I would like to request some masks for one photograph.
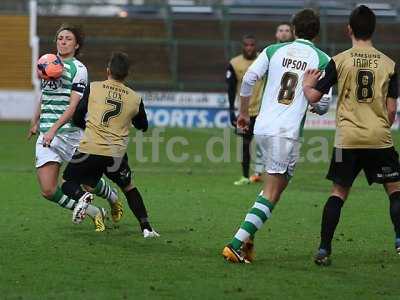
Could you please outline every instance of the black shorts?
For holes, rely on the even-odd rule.
[[[389,182],[393,182],[400,181],[400,171],[399,156],[393,146],[389,148],[375,149],[346,149],[334,148],[331,161],[330,167],[326,178],[344,187],[351,187],[355,179],[361,170],[364,170],[369,186],[370,185],[375,182],[381,184]]]
[[[128,163],[128,158],[127,154],[121,158],[117,158],[106,156],[82,153],[77,150],[72,159],[68,164],[63,174],[63,179],[67,181],[74,181],[80,184],[87,185],[94,188],[97,184],[103,175],[105,175],[116,184],[123,189],[131,183],[131,170]]]
[[[249,130],[245,132],[239,132],[237,128],[235,129],[235,133],[240,136],[250,138],[252,138],[254,134],[254,129],[255,123],[257,116],[251,116],[250,119],[249,126]]]

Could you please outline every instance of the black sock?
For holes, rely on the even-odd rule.
[[[250,149],[251,137],[245,136],[243,136],[243,140],[242,155],[243,155],[242,160],[242,172],[244,177],[249,178],[250,160]]]
[[[396,236],[396,239],[400,239],[400,192],[394,192],[389,196],[390,202],[390,214],[392,222],[393,223]]]
[[[327,250],[329,252],[331,252],[331,244],[336,227],[339,222],[340,217],[341,209],[344,203],[342,199],[336,196],[331,196],[327,201],[324,208],[322,217],[321,226],[321,237],[320,248]]]
[[[147,229],[152,232],[152,228],[148,220],[147,210],[146,209],[142,198],[140,193],[136,187],[124,193],[127,199],[129,207],[139,222],[140,224],[141,230]]]
[[[77,201],[82,197],[85,193],[79,184],[73,181],[67,181],[62,184],[62,190],[64,194],[73,199]]]

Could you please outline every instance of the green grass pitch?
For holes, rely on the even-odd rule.
[[[329,194],[330,183],[324,179],[328,166],[327,162],[314,163],[306,162],[299,163],[294,177],[269,221],[256,236],[257,259],[252,265],[233,265],[224,261],[220,254],[223,247],[231,238],[260,189],[259,185],[236,187],[231,183],[241,175],[239,162],[211,162],[205,159],[205,144],[212,138],[222,137],[223,131],[214,129],[202,130],[168,129],[162,134],[166,141],[175,136],[182,136],[190,145],[177,146],[174,155],[181,155],[183,150],[190,155],[189,162],[173,163],[166,158],[166,142],[161,145],[159,162],[136,162],[133,146],[129,150],[130,162],[135,174],[135,181],[143,195],[154,227],[162,236],[157,240],[144,240],[139,231],[138,226],[125,201],[125,215],[117,228],[111,228],[103,233],[95,233],[89,219],[79,226],[71,224],[71,213],[41,198],[34,169],[34,141],[26,141],[28,123],[1,123],[0,164],[1,209],[0,226],[0,299],[339,299],[399,299],[400,291],[399,277],[400,259],[394,252],[394,236],[388,210],[389,202],[381,186],[368,187],[364,176],[359,177],[343,210],[334,243],[333,265],[325,269],[314,265],[312,258],[318,243],[322,208]],[[306,131],[305,144],[314,136],[325,137],[329,142],[329,158],[333,135],[331,131]],[[231,159],[235,157],[235,136],[230,134],[232,150]],[[151,145],[145,144],[144,153],[150,155]],[[95,203],[108,207],[104,200],[96,198]],[[213,154],[219,155],[221,147]],[[303,153],[310,153],[305,146]]]

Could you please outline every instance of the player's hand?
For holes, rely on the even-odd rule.
[[[32,136],[37,134],[38,130],[38,125],[37,123],[33,125],[31,125],[31,126],[28,133],[27,139],[30,140]]]
[[[237,124],[237,120],[234,110],[230,110],[230,121],[232,126],[236,128]]]
[[[309,104],[311,105],[310,113],[311,112],[319,115],[323,115],[328,112],[330,106],[330,102],[331,98],[329,97],[324,96],[318,102]]]
[[[312,106],[310,110],[311,113],[313,113],[317,114],[316,110],[314,106]]]
[[[43,135],[43,139],[42,141],[43,147],[50,147],[50,145],[56,134],[51,128],[50,130]]]
[[[319,110],[317,106],[315,106],[311,105],[311,107],[310,112],[318,115],[322,115],[322,114]]]
[[[237,121],[237,128],[242,131],[245,132],[247,132],[249,129],[250,118],[248,114],[245,114],[241,113],[238,118]]]
[[[317,69],[310,69],[305,72],[302,85],[303,87],[307,86],[311,87],[315,87],[322,73]]]

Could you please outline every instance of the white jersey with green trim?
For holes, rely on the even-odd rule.
[[[71,92],[74,91],[82,96],[88,81],[88,75],[86,67],[81,62],[75,58],[72,58],[63,60],[64,68],[62,75],[59,79],[46,81],[42,79],[41,88],[42,93],[41,100],[40,132],[46,133],[52,126],[61,116],[69,106]],[[75,131],[80,130],[79,128],[74,126],[70,121],[61,127],[58,131],[58,133],[69,131]]]
[[[308,102],[303,92],[302,83],[305,71],[309,69],[317,69],[324,70],[330,59],[328,55],[314,46],[312,42],[302,39],[296,39],[294,42],[275,44],[266,47],[249,68],[245,77],[250,78],[247,83],[251,84],[251,78],[258,80],[268,71],[267,83],[263,94],[260,112],[256,120],[254,130],[254,134],[259,135],[278,136],[296,140],[301,136],[304,125]]]

